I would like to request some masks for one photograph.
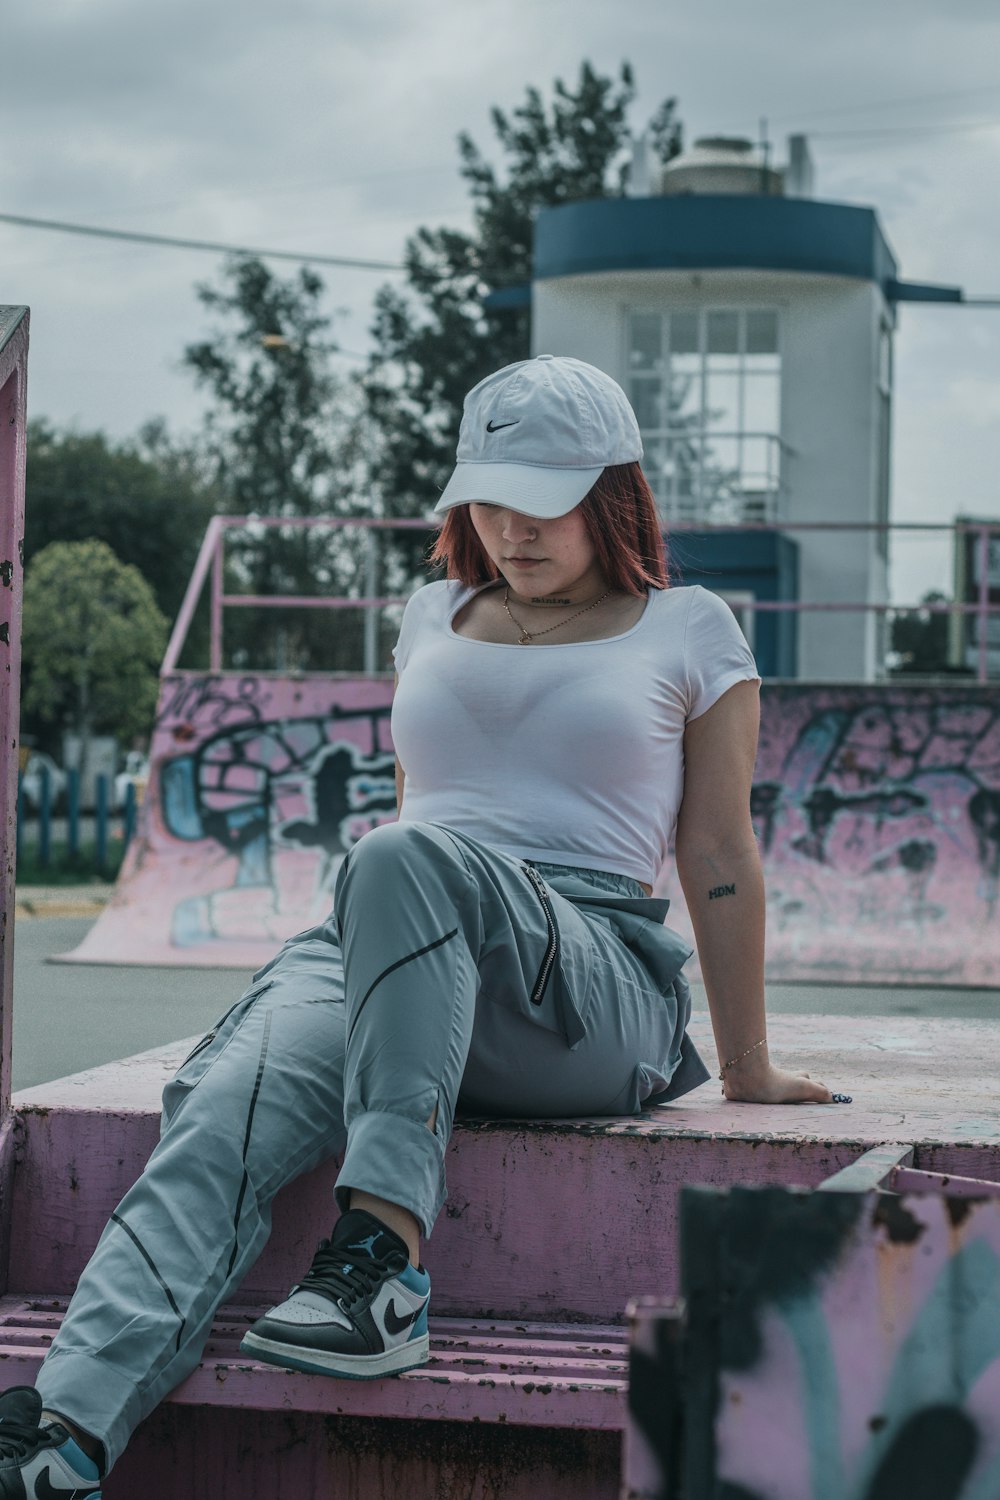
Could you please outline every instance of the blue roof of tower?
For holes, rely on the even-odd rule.
[[[534,279],[539,280],[571,275],[612,271],[663,270],[756,269],[847,276],[877,282],[889,295],[897,276],[897,264],[873,208],[779,196],[730,194],[692,194],[634,198],[626,197],[581,201],[543,210],[536,219],[534,242]]]

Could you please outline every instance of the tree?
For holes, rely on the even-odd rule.
[[[24,679],[23,704],[43,723],[78,734],[81,742],[80,769],[85,774],[90,740],[95,733],[111,733],[126,742],[150,731],[157,699],[158,669],[167,639],[167,622],[156,603],[151,587],[134,565],[122,563],[104,541],[53,542],[33,558],[26,568],[22,640]]]
[[[896,614],[891,624],[891,649],[894,662],[891,668],[893,675],[919,674],[932,675],[951,671],[949,660],[949,617],[945,612],[922,610],[915,613]],[[921,599],[922,604],[939,604],[948,602],[946,596],[938,591],[928,591]]]
[[[356,455],[360,417],[351,407],[351,391],[331,373],[330,358],[336,347],[329,335],[331,320],[322,310],[323,281],[307,267],[282,280],[257,258],[241,257],[228,261],[219,285],[201,284],[196,293],[216,322],[211,336],[186,348],[184,362],[212,398],[204,436],[213,479],[231,511],[248,516],[281,516],[291,519],[369,513],[358,481]],[[363,536],[305,528],[267,529],[250,527],[232,538],[232,585],[250,594],[360,593]],[[266,663],[283,670],[356,666],[362,628],[361,611],[337,611],[335,630],[326,611],[233,611],[226,624],[230,658],[256,666]]]
[[[187,349],[184,361],[214,399],[205,434],[214,477],[230,508],[247,515],[420,517],[429,511],[452,466],[464,393],[486,373],[529,354],[530,316],[526,307],[501,309],[483,304],[489,291],[525,285],[530,279],[534,216],[541,207],[622,193],[627,185],[634,82],[627,63],[617,79],[602,77],[584,62],[574,89],[557,80],[549,104],[534,87],[510,114],[494,108],[491,117],[502,160],[495,168],[465,132],[459,138],[460,172],[472,196],[473,230],[421,228],[406,245],[407,290],[383,287],[376,297],[374,356],[360,381],[340,381],[331,373],[331,322],[322,309],[323,281],[310,269],[282,281],[256,258],[230,260],[218,286],[200,285],[197,295],[217,322],[211,336]],[[257,594],[362,593],[367,538],[359,532],[264,531],[250,527],[238,541],[227,588]],[[228,657],[233,663],[307,669],[356,668],[361,656],[363,611],[311,611],[232,611],[226,625]],[[378,592],[402,593],[423,572],[428,534],[410,531],[380,534]],[[652,148],[665,161],[679,151],[681,136],[673,99],[664,102],[648,128]]]
[[[115,444],[102,432],[58,431],[43,419],[29,423],[26,525],[26,556],[28,561],[56,541],[75,542],[93,538],[108,543],[122,562],[134,564],[152,586],[159,608],[171,619],[177,612],[209,519],[218,502],[196,450],[174,443],[161,419],[146,423],[137,439]]]
[[[328,336],[330,320],[321,309],[323,282],[317,274],[305,267],[283,282],[260,259],[239,256],[227,262],[220,287],[202,283],[196,288],[199,301],[217,319],[213,335],[186,348],[184,363],[215,400],[206,422],[206,438],[216,480],[230,501],[246,514],[312,515],[329,502],[331,486],[330,443],[326,426],[337,385],[327,363],[336,346]]]
[[[627,188],[631,137],[628,117],[635,95],[632,69],[624,63],[617,80],[601,76],[584,61],[575,90],[557,79],[548,107],[537,89],[528,88],[524,102],[509,114],[495,107],[490,114],[503,162],[498,170],[465,132],[459,137],[460,171],[472,197],[473,232],[420,228],[406,245],[407,292],[384,286],[376,296],[375,351],[363,383],[369,410],[385,438],[375,477],[386,515],[425,515],[452,468],[464,394],[487,373],[530,354],[530,312],[527,306],[502,308],[483,305],[488,292],[525,285],[531,281],[533,221],[539,209],[576,200],[620,195]],[[675,117],[676,100],[663,102],[648,127],[652,149],[665,162],[681,150],[681,128]],[[409,573],[419,572],[423,540],[409,543]]]

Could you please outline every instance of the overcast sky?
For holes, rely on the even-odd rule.
[[[4,147],[0,162],[0,211],[233,243],[394,261],[419,223],[465,225],[468,202],[457,172],[456,134],[463,128],[490,146],[489,105],[516,106],[530,83],[547,92],[556,76],[573,82],[584,57],[606,73],[630,59],[638,76],[637,129],[669,94],[677,97],[687,143],[706,133],[756,134],[764,116],[781,163],[788,133],[807,133],[817,169],[816,197],[876,207],[905,279],[954,283],[970,294],[1000,294],[1000,13],[995,0],[776,0],[700,0],[680,6],[665,0],[429,0],[174,1],[157,7],[128,0],[35,0],[6,10],[2,26]],[[221,261],[212,255],[116,244],[0,224],[0,301],[32,307],[29,410],[56,423],[127,436],[152,414],[163,414],[178,433],[198,427],[202,400],[178,362],[184,345],[205,328],[193,283],[212,277]],[[902,306],[897,337],[893,518],[945,520],[960,512],[1000,517],[1000,310]],[[324,270],[343,349],[363,354],[378,274]],[[940,540],[918,543],[924,563],[898,566],[896,598],[948,579],[947,552]]]

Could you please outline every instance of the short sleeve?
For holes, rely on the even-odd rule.
[[[423,614],[427,589],[431,585],[424,585],[411,595],[405,606],[397,641],[392,650],[392,654],[396,672],[401,674],[404,669]]]
[[[699,586],[694,586],[686,624],[684,649],[688,691],[687,719],[700,717],[731,687],[741,681],[760,680],[754,657],[731,609],[720,597]]]
[[[399,623],[399,635],[393,648],[393,658],[397,672],[402,672],[417,630],[417,616],[421,614],[420,588],[415,593],[410,595],[403,610],[403,617]]]

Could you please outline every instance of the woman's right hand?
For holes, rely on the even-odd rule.
[[[761,1064],[749,1059],[725,1071],[722,1090],[729,1101],[767,1104],[834,1103],[834,1095],[822,1081],[812,1079],[808,1073],[798,1074],[776,1068],[766,1058]]]

